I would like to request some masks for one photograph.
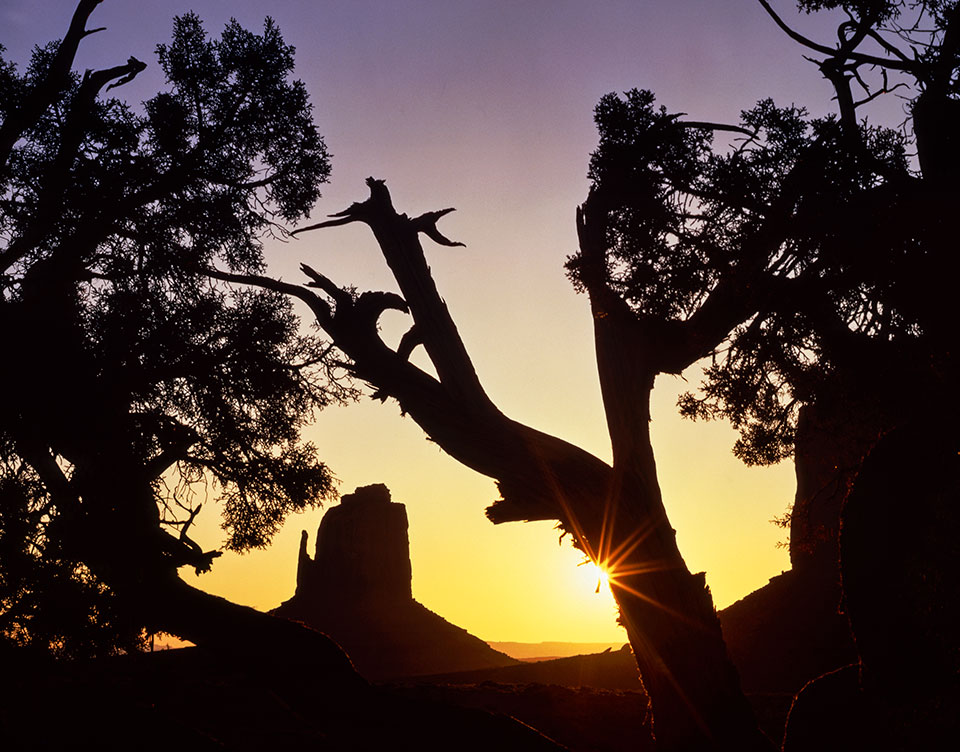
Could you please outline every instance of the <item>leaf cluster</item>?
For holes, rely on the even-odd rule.
[[[903,4],[902,0],[798,0],[797,4],[800,9],[807,13],[828,10],[840,9],[859,18],[871,17],[878,21],[893,19],[900,15]]]

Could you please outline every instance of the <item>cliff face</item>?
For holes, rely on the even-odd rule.
[[[441,618],[413,599],[406,510],[403,504],[391,502],[389,489],[381,483],[356,489],[355,493],[342,496],[340,505],[327,510],[318,529],[314,557],[308,555],[308,532],[302,533],[298,565],[296,594],[273,612],[278,615],[301,621],[327,634],[347,652],[359,672],[372,681],[513,665],[519,662],[490,648],[485,642]]]
[[[302,533],[298,565],[296,597],[327,602],[412,600],[412,577],[409,551],[407,514],[404,505],[391,502],[390,491],[382,483],[359,488],[352,494],[343,495],[339,506],[329,509],[323,518],[317,534],[314,559],[307,554],[308,533]]]

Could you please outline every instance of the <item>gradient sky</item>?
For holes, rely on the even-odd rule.
[[[333,176],[313,214],[319,218],[366,197],[365,177],[386,178],[398,210],[412,214],[453,205],[459,210],[442,221],[442,232],[468,247],[453,249],[424,245],[437,281],[491,397],[509,416],[571,441],[608,460],[610,454],[596,379],[588,304],[563,277],[562,260],[575,249],[574,207],[587,196],[586,164],[596,141],[592,109],[603,94],[635,87],[652,89],[667,108],[700,120],[731,121],[762,97],[806,105],[814,114],[830,111],[830,89],[799,49],[779,32],[754,0],[274,0],[270,3],[194,0],[154,3],[105,0],[89,24],[108,28],[83,42],[77,68],[113,66],[135,55],[151,67],[117,94],[137,103],[164,85],[152,49],[169,38],[172,16],[194,9],[216,35],[231,16],[257,31],[268,12],[297,50],[297,73],[311,92],[318,124],[333,155]],[[567,541],[561,545],[550,523],[491,526],[482,511],[497,495],[493,482],[448,459],[394,404],[364,403],[321,412],[308,432],[346,491],[381,481],[409,511],[415,598],[485,640],[624,640],[609,593],[595,594],[596,581]],[[789,566],[786,552],[775,545],[785,534],[768,521],[784,512],[795,491],[792,463],[761,469],[743,467],[730,453],[735,436],[728,426],[685,422],[676,415],[676,395],[699,382],[697,367],[682,378],[660,377],[653,397],[653,438],[665,503],[690,570],[704,571],[720,608],[740,598]],[[299,530],[309,529],[312,545],[322,509],[291,518],[270,549],[241,556],[225,555],[198,585],[242,603],[269,609],[293,594]],[[358,225],[312,233],[268,249],[272,273],[297,282],[299,261],[306,261],[339,283],[365,289],[395,289],[369,231]],[[0,37],[9,58],[25,64],[31,45],[62,36],[76,4],[71,0],[0,0]],[[218,523],[209,504],[198,521],[203,545],[219,545]],[[798,17],[795,24],[829,43],[834,34],[823,18]],[[403,328],[398,315],[384,329],[395,337]],[[779,0],[773,4],[793,19],[793,2]]]

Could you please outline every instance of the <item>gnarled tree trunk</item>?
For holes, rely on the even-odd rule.
[[[492,522],[552,519],[572,535],[577,546],[610,571],[612,588],[652,705],[658,748],[666,750],[772,749],[757,725],[726,652],[718,620],[703,575],[691,574],[686,568],[662,504],[648,429],[650,392],[660,365],[654,357],[660,338],[625,325],[620,312],[605,306],[602,296],[593,296],[599,373],[615,457],[612,466],[573,445],[506,418],[484,393],[455,325],[434,284],[417,235],[422,232],[443,245],[454,245],[437,231],[436,220],[450,210],[410,218],[395,211],[383,181],[369,180],[371,198],[308,230],[360,221],[370,226],[404,296],[367,292],[355,298],[313,269],[302,267],[324,298],[303,287],[265,278],[210,271],[215,278],[255,284],[295,296],[309,304],[319,323],[351,361],[354,373],[374,386],[378,397],[392,397],[449,455],[497,481],[502,497],[486,511]],[[380,340],[375,321],[387,307],[410,312],[414,324],[395,351]],[[436,379],[409,362],[408,355],[422,344],[437,371]],[[702,355],[703,341],[681,337],[691,363]],[[595,229],[581,217],[581,243],[587,243]],[[676,351],[663,356],[677,361]]]

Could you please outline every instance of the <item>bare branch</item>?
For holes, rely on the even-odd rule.
[[[874,29],[867,30],[867,35],[881,46],[890,54],[898,58],[902,61],[908,63],[917,62],[914,60],[912,61],[906,54],[890,42]]]
[[[443,210],[425,213],[411,220],[412,224],[418,232],[422,232],[435,242],[441,245],[452,247],[465,247],[464,243],[451,241],[439,232],[436,225],[437,221],[442,217],[454,211],[454,208],[448,208]]]
[[[342,216],[342,218],[323,222],[300,228],[290,231],[290,235],[294,236],[301,233],[318,229],[345,225],[356,221],[360,221],[360,217],[344,215],[328,215],[332,217]]]
[[[371,177],[366,180],[367,184],[371,189],[371,197],[363,202],[356,202],[343,211],[328,215],[331,219],[327,221],[294,230],[289,234],[293,235],[312,230],[345,225],[357,221],[368,221],[371,205],[378,192],[375,190],[378,185],[382,188],[382,192],[386,192],[383,181],[378,181]],[[387,204],[389,205],[389,194],[387,193]]]
[[[197,543],[185,535],[185,530],[180,533],[179,537],[175,537],[160,529],[157,533],[161,548],[177,567],[186,565],[193,566],[197,574],[209,571],[212,565],[213,560],[221,556],[223,552],[217,551],[204,552]],[[191,515],[191,520],[199,510],[199,506]]]
[[[358,316],[376,321],[385,310],[395,310],[405,313],[410,311],[404,299],[395,293],[374,291],[362,293],[353,306]]]
[[[306,286],[318,288],[322,290],[330,296],[337,303],[338,307],[352,304],[352,299],[349,293],[344,290],[333,283],[330,279],[316,271],[307,264],[301,264],[300,267],[302,272],[312,280]]]
[[[417,234],[424,228],[417,226],[417,221],[397,213],[393,206],[389,191],[382,180],[367,178],[370,196],[361,206],[364,220],[372,229],[385,259],[399,286],[402,295],[421,334],[424,346],[442,383],[460,399],[473,400],[486,405],[491,404],[477,377],[474,367],[447,307],[438,292]],[[425,215],[427,222],[450,212],[445,211]]]
[[[146,68],[146,64],[132,56],[128,58],[127,65],[109,70],[114,71],[118,71],[127,70],[120,78],[107,86],[107,91],[125,84],[133,80],[139,72],[141,72]],[[105,71],[106,74],[111,71]]]
[[[183,540],[187,539],[187,532],[202,508],[202,504],[198,504],[190,513],[188,519],[182,522],[182,526],[180,532],[180,539]]]
[[[680,121],[675,124],[682,128],[705,129],[717,131],[732,132],[742,133],[752,138],[757,137],[757,132],[737,125],[716,123],[701,121]]]
[[[811,40],[797,32],[787,25],[773,9],[766,0],[757,0],[760,4],[774,21],[788,36],[804,46],[826,55],[834,55],[836,50]]]
[[[317,295],[304,287],[285,282],[261,275],[241,274],[226,272],[210,267],[204,267],[198,271],[215,279],[230,282],[255,286],[271,290],[295,297],[306,303],[317,318],[319,324],[323,327],[331,322],[332,316],[329,304]]]
[[[415,324],[402,336],[396,351],[398,356],[405,360],[409,360],[409,358],[415,348],[423,343]]]
[[[862,63],[871,64],[896,70],[910,71],[915,73],[917,69],[917,64],[903,59],[893,60],[851,51],[844,52],[818,43],[798,33],[783,21],[766,0],[757,0],[772,19],[790,38],[808,48],[825,55],[835,57],[840,53],[842,57]]]
[[[901,82],[889,88],[885,83],[883,87],[868,95],[867,97],[854,103],[854,107],[859,107],[872,101],[882,95],[891,93],[900,88],[904,88],[908,86],[905,82]]]

